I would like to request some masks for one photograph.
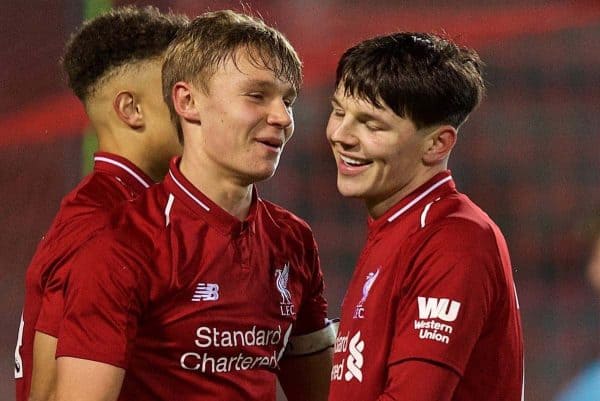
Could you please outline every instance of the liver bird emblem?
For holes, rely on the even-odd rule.
[[[289,263],[286,263],[282,269],[276,269],[275,273],[276,279],[276,285],[279,292],[282,298],[281,304],[288,305],[292,303],[291,298],[291,294],[287,288],[289,277]]]
[[[376,272],[371,272],[367,275],[365,283],[363,287],[362,294],[362,298],[358,304],[358,306],[362,306],[366,300],[368,296],[369,292],[375,281],[380,271],[379,267]]]

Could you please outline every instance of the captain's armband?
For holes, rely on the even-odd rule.
[[[334,345],[339,325],[339,319],[327,320],[326,326],[319,330],[307,334],[291,337],[288,342],[284,356],[305,356],[318,353]]]

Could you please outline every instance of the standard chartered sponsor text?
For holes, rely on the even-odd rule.
[[[220,330],[213,327],[201,326],[196,331],[196,339],[193,343],[199,348],[204,349],[211,348],[203,352],[187,352],[182,354],[180,358],[180,365],[182,369],[216,373],[245,370],[257,368],[278,368],[278,350],[282,337],[282,327],[278,325],[276,329],[260,329],[254,326],[246,330]],[[242,351],[233,355],[222,355],[218,353],[218,348],[247,347],[264,347],[277,346],[266,355],[250,355]]]

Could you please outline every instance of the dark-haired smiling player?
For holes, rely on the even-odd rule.
[[[327,134],[337,165],[337,186],[342,195],[364,200],[369,215],[367,240],[360,256],[343,303],[341,320],[334,351],[330,401],[519,401],[523,393],[523,348],[519,310],[507,245],[499,229],[489,217],[465,195],[458,192],[447,164],[461,126],[483,97],[482,63],[475,51],[455,44],[449,40],[430,34],[401,32],[366,40],[346,51],[339,62]]]
[[[88,240],[106,226],[109,212],[126,201],[134,198],[163,177],[167,170],[170,158],[181,153],[181,148],[174,125],[162,97],[161,68],[166,49],[178,30],[188,22],[186,17],[170,14],[164,14],[154,7],[125,7],[112,10],[84,23],[69,39],[62,62],[71,89],[84,105],[99,142],[99,151],[94,155],[94,171],[65,197],[51,227],[40,243],[27,270],[24,307],[15,354],[16,401],[40,401],[54,398],[56,372],[55,353],[60,321],[63,314],[63,296],[68,271],[67,260]]]

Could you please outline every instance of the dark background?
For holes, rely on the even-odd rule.
[[[457,184],[497,222],[506,235],[514,265],[524,327],[526,360],[526,400],[549,401],[584,365],[598,357],[599,344],[598,298],[587,283],[583,271],[589,248],[581,229],[600,203],[600,2],[596,1],[373,1],[312,0],[300,2],[284,1],[248,1],[249,7],[286,34],[305,62],[305,86],[295,109],[296,131],[274,179],[258,186],[261,195],[294,211],[312,225],[320,247],[332,317],[339,313],[339,306],[364,237],[366,214],[361,202],[343,199],[335,188],[335,168],[324,134],[337,59],[345,48],[369,36],[399,30],[421,30],[445,33],[462,43],[476,48],[487,63],[488,97],[461,130],[458,145],[449,162]],[[0,236],[0,400],[13,401],[13,356],[22,303],[24,272],[38,242],[58,209],[60,198],[80,180],[85,159],[82,155],[82,134],[88,126],[81,107],[66,88],[57,62],[69,33],[82,21],[93,1],[3,1],[0,17]],[[193,16],[209,9],[240,8],[239,1],[155,1],[114,3],[155,4],[164,11],[170,8]]]

